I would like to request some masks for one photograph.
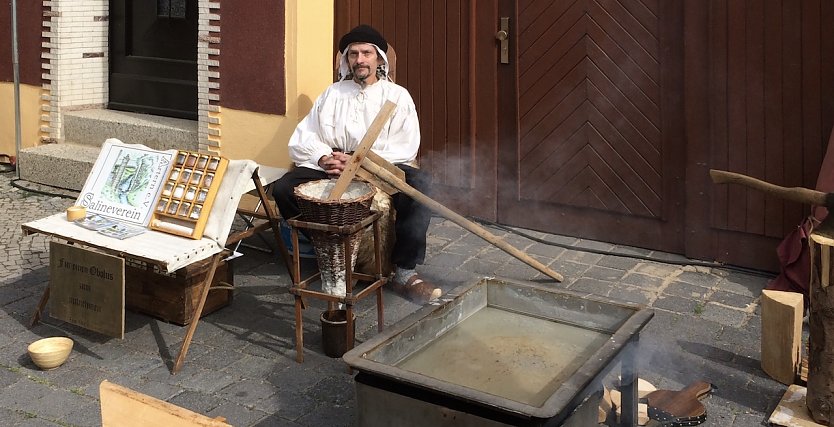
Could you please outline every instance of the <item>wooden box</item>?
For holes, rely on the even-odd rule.
[[[182,325],[189,324],[199,303],[200,293],[200,285],[207,275],[211,262],[209,258],[178,270],[171,275],[163,274],[152,268],[139,265],[125,265],[125,307],[130,310],[150,315],[164,321]],[[209,292],[202,314],[204,316],[230,304],[233,298],[233,289],[214,289]],[[212,283],[212,288],[223,284],[234,285],[233,261],[221,261],[216,270]]]
[[[179,150],[175,161],[166,178],[159,196],[149,225],[151,229],[194,239],[201,239],[213,204],[228,165],[228,159],[219,156]]]

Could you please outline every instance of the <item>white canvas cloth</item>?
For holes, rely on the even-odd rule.
[[[253,173],[257,168],[262,185],[266,185],[280,178],[288,170],[284,169],[259,166],[256,162],[249,160],[231,160],[228,166],[212,207],[204,232],[204,238],[209,238],[215,241],[221,247],[225,246],[234,218],[242,196],[255,188],[252,178]]]
[[[231,228],[241,196],[255,188],[251,177],[257,168],[262,184],[266,185],[276,180],[286,173],[286,169],[261,166],[251,160],[231,160],[223,177],[204,231],[203,238],[198,240],[178,236],[154,230],[148,230],[142,234],[121,240],[103,235],[95,231],[86,229],[67,221],[64,212],[23,224],[24,229],[41,233],[99,248],[108,253],[132,257],[154,263],[169,273],[218,253],[223,250]]]
[[[139,235],[122,240],[105,236],[93,230],[89,230],[74,224],[66,220],[66,214],[63,212],[23,224],[24,229],[32,230],[44,234],[84,244],[101,249],[110,254],[121,255],[151,262],[157,265],[165,272],[173,272],[192,263],[209,257],[224,250],[215,240],[208,238],[198,240],[190,239],[152,230],[147,231]]]

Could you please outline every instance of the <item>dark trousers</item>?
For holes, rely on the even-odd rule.
[[[393,207],[396,211],[395,230],[396,241],[392,252],[392,261],[397,267],[411,269],[424,262],[426,249],[426,236],[431,216],[430,209],[402,193],[398,193],[392,196]],[[303,167],[296,167],[277,180],[273,188],[273,196],[283,218],[291,218],[301,214],[293,191],[295,187],[307,182],[329,178],[325,172]],[[430,188],[430,180],[426,173],[418,169],[405,165],[395,165],[405,172],[406,183],[422,193],[427,194]]]

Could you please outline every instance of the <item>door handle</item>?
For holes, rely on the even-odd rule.
[[[499,41],[500,45],[500,63],[505,64],[509,64],[509,17],[500,17],[500,26],[499,31],[495,34],[495,38]]]

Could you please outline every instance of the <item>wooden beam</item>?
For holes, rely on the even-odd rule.
[[[385,124],[393,113],[397,105],[389,100],[383,106],[375,118],[359,145],[356,149],[339,177],[330,194],[327,200],[332,201],[339,200],[355,176],[357,171],[360,167],[362,162],[381,132]]]
[[[509,244],[480,226],[449,209],[420,192],[367,158],[362,164],[362,168],[375,175],[400,191],[437,213],[452,221],[493,245],[559,282],[563,281],[563,276],[542,264],[530,256]]]
[[[221,417],[211,418],[175,405],[104,380],[100,385],[100,399],[102,423],[102,427],[134,427],[155,426],[178,427],[232,427]]]

